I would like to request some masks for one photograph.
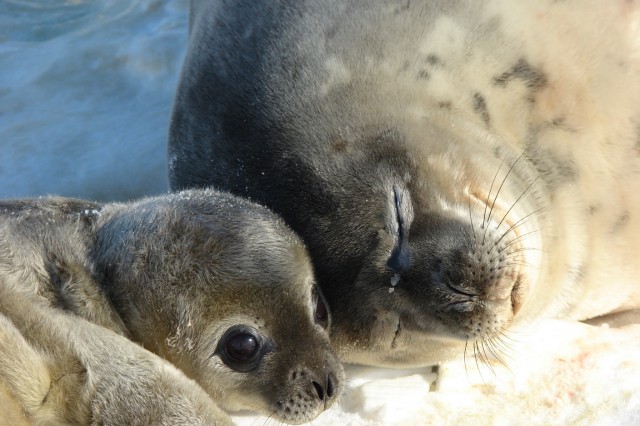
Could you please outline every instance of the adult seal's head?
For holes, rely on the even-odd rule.
[[[199,383],[221,407],[227,410],[251,409],[289,423],[301,423],[313,418],[333,404],[343,388],[343,369],[330,346],[327,331],[330,325],[330,317],[322,294],[316,285],[306,249],[298,237],[267,209],[233,196],[212,191],[186,191],[180,194],[148,199],[127,206],[114,205],[103,207],[96,227],[96,241],[92,255],[101,281],[134,340],[170,361]]]
[[[594,82],[605,68],[606,57],[593,49],[602,43],[579,36],[580,43],[546,39],[556,23],[569,13],[559,3],[539,12],[539,3],[529,0],[507,8],[500,2],[458,2],[423,0],[410,2],[326,1],[227,3],[219,1],[193,2],[189,48],[175,101],[170,133],[169,166],[172,189],[213,185],[262,202],[281,215],[308,245],[319,281],[334,315],[331,338],[344,360],[398,366],[436,362],[467,347],[481,353],[498,352],[505,329],[514,322],[547,314],[585,317],[623,306],[632,290],[632,272],[616,278],[629,286],[617,295],[603,294],[602,273],[585,267],[601,256],[621,267],[620,244],[588,242],[593,211],[601,215],[593,225],[614,228],[617,217],[624,228],[637,217],[619,206],[619,200],[629,200],[637,186],[605,178],[610,163],[599,163],[582,151],[582,140],[597,153],[613,148],[622,168],[634,150],[633,104],[610,99],[602,87],[580,91],[564,58],[569,52],[591,58],[580,67]],[[611,66],[605,69],[637,94],[634,66],[625,70]],[[602,118],[614,115],[599,106],[614,102],[628,124]],[[587,22],[609,12],[580,8],[576,12]],[[606,42],[627,45],[613,23]],[[594,186],[600,188],[598,205],[589,206]],[[550,43],[558,48],[555,56],[546,55]]]

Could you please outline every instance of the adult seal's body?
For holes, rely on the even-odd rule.
[[[525,321],[545,315],[582,319],[638,307],[640,300],[636,254],[640,247],[639,73],[638,12],[636,4],[622,1],[586,5],[579,1],[354,1],[192,1],[189,47],[173,110],[168,157],[172,189],[212,185],[259,201],[279,213],[308,245],[321,286],[335,317],[330,336],[344,360],[394,366],[432,363],[468,348],[498,352],[502,333],[515,321]]]
[[[329,315],[314,280],[310,261],[301,240],[267,209],[228,194],[208,190],[184,192],[125,204],[100,204],[63,198],[51,198],[0,202],[0,341],[0,380],[13,392],[36,423],[49,419],[72,424],[119,424],[137,422],[156,424],[190,424],[231,423],[222,410],[250,409],[289,423],[309,421],[333,403],[342,390],[343,370],[328,341]],[[167,360],[184,372],[186,377],[153,353]],[[147,351],[125,338],[141,344]]]

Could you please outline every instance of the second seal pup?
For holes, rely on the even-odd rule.
[[[334,402],[342,390],[343,370],[330,346],[327,331],[330,320],[321,292],[317,289],[305,247],[297,236],[267,209],[228,194],[208,191],[192,191],[146,199],[128,204],[100,204],[61,198],[34,199],[0,202],[0,275],[5,286],[36,295],[44,303],[68,312],[127,337],[171,362],[202,386],[218,405],[226,410],[250,409],[290,423],[300,423],[312,419]],[[113,357],[117,359],[117,348],[113,348]],[[135,412],[136,405],[127,408]]]
[[[428,364],[465,351],[498,352],[506,329],[514,322],[549,316],[582,319],[640,306],[636,253],[640,248],[640,155],[639,141],[640,55],[637,32],[640,16],[637,3],[619,0],[588,5],[581,1],[429,0],[303,0],[292,2],[192,1],[189,46],[174,106],[170,133],[169,166],[172,189],[212,185],[260,201],[278,213],[307,242],[321,286],[334,313],[331,338],[344,360],[394,366]]]

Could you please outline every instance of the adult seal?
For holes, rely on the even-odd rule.
[[[86,424],[91,423],[120,424],[140,421],[161,424],[231,424],[223,410],[253,410],[288,423],[303,423],[332,405],[343,389],[343,370],[330,345],[327,330],[331,319],[313,276],[311,263],[302,241],[268,209],[231,195],[210,190],[193,190],[122,204],[98,204],[86,201],[55,197],[0,202],[0,341],[0,380],[15,394],[33,420],[55,418],[63,423]]]
[[[636,254],[640,247],[639,72],[638,5],[623,0],[588,6],[577,0],[558,2],[488,0],[480,2],[471,0],[238,2],[192,1],[189,45],[174,105],[168,146],[171,189],[213,186],[259,201],[280,214],[308,245],[320,285],[334,314],[331,339],[343,360],[377,365],[406,366],[437,362],[467,349],[483,356],[509,344],[504,335],[513,324],[547,316],[583,319],[640,306]]]

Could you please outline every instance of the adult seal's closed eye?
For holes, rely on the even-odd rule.
[[[638,20],[637,5],[621,1],[588,7],[580,2],[499,1],[363,1],[236,2],[192,1],[189,46],[175,102],[170,130],[169,169],[172,189],[212,185],[260,201],[278,213],[307,243],[320,284],[334,315],[331,339],[344,360],[381,365],[418,365],[440,361],[465,349],[499,352],[504,333],[513,323],[550,315],[582,319],[640,306],[634,253],[640,246],[638,128],[640,87],[638,46],[632,29]]]
[[[334,403],[343,389],[343,370],[329,343],[330,316],[321,291],[317,288],[305,246],[285,224],[266,208],[225,193],[208,190],[194,190],[122,204],[101,204],[63,198],[0,201],[0,293],[23,300],[18,308],[9,302],[0,303],[0,313],[17,326],[29,343],[15,337],[15,347],[60,348],[62,360],[71,358],[92,380],[84,381],[88,393],[109,406],[118,405],[117,415],[131,422],[160,396],[132,398],[129,402],[100,388],[99,372],[112,370],[136,384],[151,381],[144,367],[120,370],[129,358],[120,359],[114,332],[130,339],[172,363],[200,385],[218,406],[227,411],[253,410],[288,423],[308,422]],[[67,403],[48,403],[69,422],[86,423]],[[105,343],[95,355],[83,348],[94,346],[81,340],[91,333],[97,333]],[[52,341],[72,323],[69,313],[76,317],[77,333],[68,332],[69,345]],[[12,357],[0,358],[0,380],[10,377]],[[79,404],[86,416],[96,416],[94,405]],[[43,319],[33,326],[25,325],[24,317]],[[77,388],[64,389],[67,400]],[[52,372],[71,367],[55,364]],[[32,299],[33,314],[24,309]],[[220,410],[220,423],[230,422]],[[113,417],[107,416],[106,423],[120,423]],[[110,357],[101,352],[112,350]]]

